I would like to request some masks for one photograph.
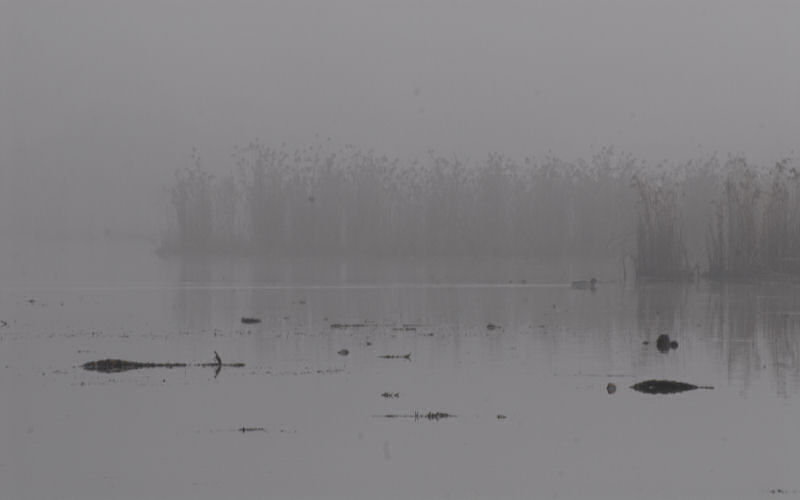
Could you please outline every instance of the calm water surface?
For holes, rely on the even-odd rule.
[[[12,253],[0,272],[0,358],[0,499],[420,498],[800,498],[800,287],[785,285],[622,285],[615,267],[588,263],[556,266],[521,262],[369,263],[160,260],[146,246],[67,246]],[[212,363],[215,350],[225,363],[242,362],[244,367],[160,368],[106,374],[82,370],[82,363],[107,357],[147,362]],[[715,387],[672,395],[647,395],[630,390],[630,385],[653,377]],[[603,281],[596,292],[572,290],[567,283],[592,274]],[[660,354],[654,340],[663,332],[678,341],[679,348]],[[261,324],[242,325],[244,315],[263,319]],[[452,415],[438,420],[424,418],[430,411]],[[605,389],[610,382],[618,387],[612,396]]]

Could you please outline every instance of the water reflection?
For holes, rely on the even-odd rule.
[[[217,261],[182,259],[174,301],[175,321],[188,332],[217,331],[220,339],[238,339],[239,347],[265,364],[284,364],[289,360],[308,366],[318,364],[325,368],[344,362],[336,353],[344,348],[353,353],[348,363],[353,364],[362,351],[389,353],[413,351],[413,359],[429,361],[431,373],[475,363],[493,366],[518,364],[537,373],[642,377],[700,378],[698,385],[728,385],[746,397],[764,381],[783,398],[795,395],[800,387],[797,333],[800,321],[797,289],[787,285],[729,285],[654,283],[635,286],[604,282],[595,292],[571,289],[569,281],[545,283],[529,273],[527,283],[487,283],[487,287],[463,278],[450,283],[426,281],[426,275],[449,276],[453,268],[437,269],[429,263],[422,272],[406,261],[393,266],[385,262],[347,264],[318,261]],[[331,325],[365,323],[373,325],[358,331],[333,331]],[[251,316],[264,320],[258,325],[242,325],[240,319]],[[475,265],[472,276],[489,275],[491,270]],[[673,347],[658,350],[658,339],[666,337]],[[420,325],[415,331],[399,331],[404,324]],[[548,269],[549,276],[560,274]]]
[[[400,498],[522,497],[545,490],[546,496],[629,498],[680,496],[687,491],[718,492],[720,497],[758,498],[771,489],[795,487],[779,464],[798,463],[800,443],[791,417],[799,410],[800,297],[797,286],[612,284],[601,271],[576,273],[554,266],[480,263],[416,266],[412,263],[351,263],[181,259],[164,263],[160,279],[108,285],[0,291],[0,362],[0,443],[0,481],[14,498],[108,498],[120,491],[140,492],[142,497],[196,498],[247,497],[254,491],[269,491],[274,498],[384,498],[390,484]],[[571,289],[570,282],[596,273],[601,281],[596,291]],[[679,341],[679,348],[659,353],[656,341],[661,334]],[[681,478],[680,485],[663,483],[664,469]],[[231,363],[245,366],[221,370],[215,379],[215,367]],[[242,317],[259,317],[261,323],[243,324]],[[630,388],[643,381],[648,395]],[[358,492],[352,484],[353,470],[359,472]],[[107,367],[111,373],[83,370],[88,367]],[[661,380],[689,385],[662,385]]]

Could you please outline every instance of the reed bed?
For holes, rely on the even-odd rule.
[[[171,190],[171,211],[161,249],[163,253],[235,253],[290,256],[460,257],[507,257],[616,255],[630,239],[623,233],[630,227],[632,194],[627,186],[626,173],[635,170],[632,159],[607,150],[587,162],[567,163],[552,157],[540,162],[528,159],[518,163],[500,154],[490,154],[484,162],[474,164],[430,152],[426,158],[406,163],[351,146],[330,152],[324,145],[293,151],[254,143],[236,151],[234,172],[215,177],[203,169],[201,159],[194,154],[192,165],[179,171]]]
[[[406,162],[352,146],[335,149],[326,144],[294,150],[254,142],[234,152],[234,168],[211,175],[195,151],[190,166],[178,171],[171,192],[171,211],[160,251],[166,254],[241,254],[267,256],[299,256],[445,258],[473,257],[517,258],[589,257],[633,260],[637,278],[666,279],[693,279],[702,273],[717,280],[800,275],[800,177],[792,159],[765,170],[735,156],[721,162],[716,157],[680,165],[651,166],[607,147],[587,161],[567,162],[554,157],[516,161],[496,152],[477,163],[430,153],[424,159]]]

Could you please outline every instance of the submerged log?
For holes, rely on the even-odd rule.
[[[631,388],[637,391],[650,394],[673,394],[698,389],[713,389],[713,386],[699,386],[683,382],[667,380],[647,380],[633,385]]]
[[[245,363],[222,363],[220,356],[215,352],[215,361],[211,363],[200,363],[194,364],[167,362],[167,363],[142,362],[132,361],[120,359],[105,359],[84,363],[81,367],[88,371],[95,371],[103,373],[117,373],[141,369],[164,368],[169,369],[173,368],[198,367],[213,367],[217,369],[217,374],[222,367],[243,367]]]
[[[115,373],[147,368],[166,368],[187,367],[186,363],[160,363],[138,362],[119,359],[104,359],[95,361],[88,362],[82,365],[85,370],[92,371],[96,371],[104,373]]]

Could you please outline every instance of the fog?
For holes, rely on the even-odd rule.
[[[110,228],[133,234],[151,234],[162,216],[164,192],[176,169],[190,165],[193,146],[203,156],[205,168],[229,170],[234,149],[258,138],[267,145],[296,147],[328,141],[403,158],[417,158],[429,151],[482,162],[491,151],[518,158],[551,154],[569,161],[589,157],[609,145],[647,162],[684,161],[717,153],[742,153],[751,160],[768,164],[792,153],[800,124],[800,70],[793,58],[800,36],[795,27],[800,8],[795,2],[536,2],[382,2],[350,0],[339,2],[276,1],[268,2],[18,2],[3,0],[0,13],[0,229],[88,235]]]
[[[49,1],[0,0],[0,498],[26,498],[769,498],[798,495],[800,374],[800,157],[795,150],[800,129],[800,1],[481,1]]]

